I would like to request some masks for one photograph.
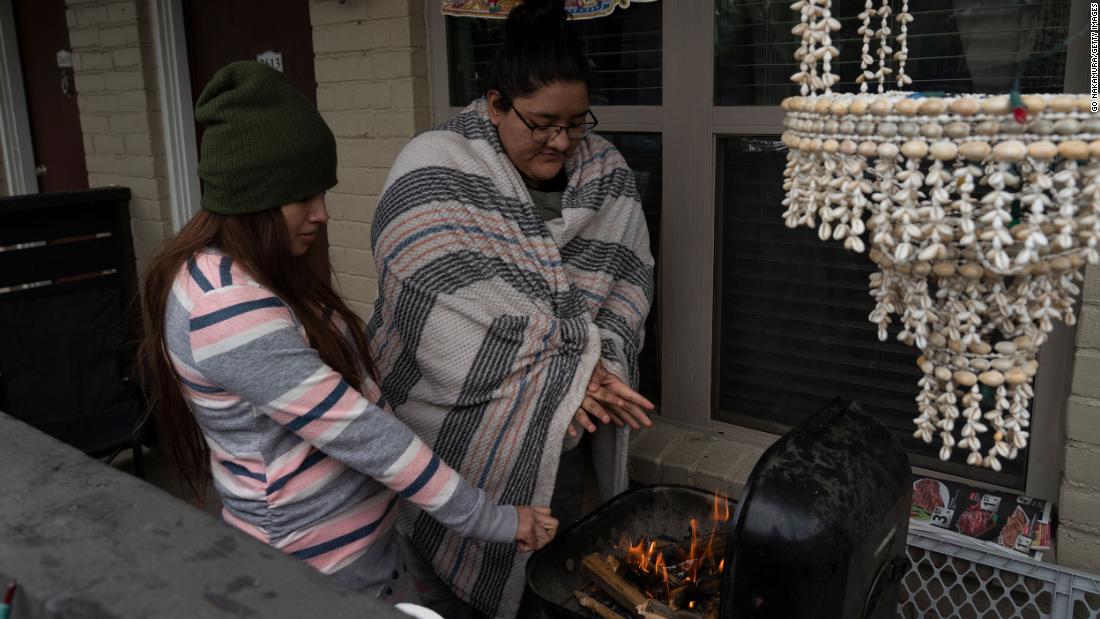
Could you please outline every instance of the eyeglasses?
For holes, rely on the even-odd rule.
[[[509,101],[510,108],[531,132],[532,140],[541,143],[547,143],[557,138],[564,129],[569,140],[580,140],[590,134],[598,124],[598,120],[590,109],[586,113],[592,120],[576,124],[562,125],[551,124],[547,125],[534,125],[521,115],[514,105]]]

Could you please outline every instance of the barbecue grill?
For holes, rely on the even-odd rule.
[[[850,397],[836,399],[770,447],[757,462],[730,522],[721,587],[720,618],[825,618],[882,619],[896,616],[900,581],[909,566],[905,554],[911,486],[910,469],[904,449],[888,429],[864,413]],[[594,616],[578,606],[572,592],[585,588],[591,580],[580,568],[583,556],[610,550],[623,535],[632,539],[653,535],[681,536],[688,519],[706,517],[715,501],[711,492],[684,486],[650,486],[619,495],[557,536],[555,540],[533,555],[527,566],[528,585],[550,617],[583,618]]]

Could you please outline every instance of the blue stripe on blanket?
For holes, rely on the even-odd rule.
[[[479,235],[516,246],[520,246],[519,242],[513,237],[485,230],[477,226],[470,225],[440,224],[419,231],[410,235],[399,243],[386,257],[385,261],[391,261],[399,254],[410,245],[428,236],[441,232],[452,232],[460,230],[469,233]],[[523,255],[543,266],[552,268],[561,266],[562,262],[558,260],[545,260],[524,249]]]

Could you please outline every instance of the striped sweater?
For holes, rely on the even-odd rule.
[[[352,387],[308,345],[303,327],[288,306],[220,252],[209,248],[190,259],[175,279],[166,310],[166,334],[169,351],[184,394],[209,446],[214,482],[223,499],[223,519],[249,535],[298,558],[353,587],[398,602],[411,591],[407,577],[400,576],[395,524],[398,498],[410,501],[458,534],[495,542],[513,542],[517,526],[516,509],[496,505],[444,463],[405,425],[391,414],[376,384],[369,379],[358,389]]]

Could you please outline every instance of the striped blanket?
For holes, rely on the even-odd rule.
[[[432,446],[438,455],[499,503],[549,505],[567,426],[580,403],[597,360],[630,385],[637,386],[637,361],[653,291],[653,257],[632,173],[619,152],[603,138],[592,134],[579,143],[564,163],[569,181],[562,200],[562,218],[544,223],[537,215],[524,182],[502,148],[481,99],[439,127],[412,140],[394,163],[375,216],[371,239],[379,277],[379,296],[368,329],[384,393],[399,417]],[[525,557],[511,546],[459,538],[414,508],[402,512],[403,529],[459,597],[490,616],[514,617],[523,590]],[[600,490],[607,498],[626,489],[627,431],[607,427],[595,437]]]

